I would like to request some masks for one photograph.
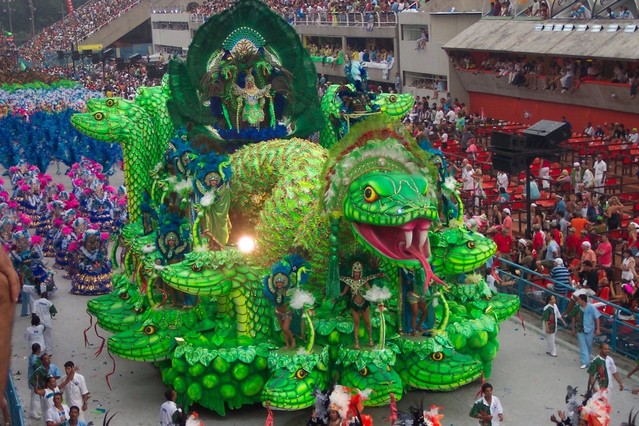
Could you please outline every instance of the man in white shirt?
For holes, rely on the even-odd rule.
[[[628,137],[628,142],[632,144],[639,144],[639,133],[637,128],[633,128],[632,131],[632,132]]]
[[[462,171],[463,190],[466,191],[470,191],[474,190],[475,186],[474,177],[474,172],[473,168],[471,164],[466,164],[465,168]]]
[[[175,402],[177,395],[175,391],[171,388],[165,392],[166,401],[161,405],[160,412],[160,426],[175,426],[175,423],[173,421],[173,417],[174,413],[178,410],[177,404]]]
[[[598,192],[603,192],[603,188],[605,184],[607,169],[607,164],[603,160],[601,154],[597,155],[597,160],[593,163],[595,186],[595,190]]]
[[[63,391],[65,403],[70,406],[76,406],[81,409],[78,417],[81,421],[85,421],[84,417],[84,413],[88,408],[88,401],[90,397],[90,394],[87,388],[85,380],[83,376],[75,371],[75,364],[71,361],[67,361],[64,365],[66,375],[61,378],[61,383],[59,387]]]
[[[624,387],[614,361],[609,355],[611,351],[609,345],[605,343],[603,343],[600,348],[600,352],[592,361],[588,369],[589,378],[588,387],[593,390],[593,394],[597,390],[607,388],[608,390],[608,400],[610,403],[612,391],[614,387],[612,384],[613,378],[617,381],[620,391],[623,391]]]
[[[52,355],[54,347],[52,333],[52,318],[57,312],[55,306],[47,298],[47,293],[43,292],[40,299],[36,300],[33,304],[34,312],[40,319],[45,328],[44,333],[44,338],[47,354]]]
[[[498,187],[503,188],[508,192],[509,180],[507,173],[503,172],[497,172],[497,177]]]
[[[594,137],[595,133],[595,129],[594,128],[590,122],[587,123],[589,124],[585,127],[584,131],[584,135],[591,137]]]
[[[493,388],[490,383],[484,383],[481,388],[483,396],[474,403],[470,413],[470,417],[479,419],[479,425],[484,425],[499,426],[504,420],[503,409],[499,399],[492,394]]]

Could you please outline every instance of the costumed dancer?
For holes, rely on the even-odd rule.
[[[113,233],[119,233],[128,220],[127,201],[127,194],[125,186],[122,185],[118,188],[116,193],[111,199],[113,206]]]
[[[78,243],[79,247],[76,258],[76,262],[77,273],[72,276],[71,285],[71,293],[82,295],[95,295],[108,293],[112,291],[111,277],[112,267],[106,248],[104,241],[107,234],[104,235],[97,230],[93,229],[89,229],[83,232],[82,238]]]
[[[38,229],[42,216],[44,212],[43,207],[43,194],[41,188],[42,188],[40,180],[36,177],[31,177],[26,184],[21,186],[21,193],[19,196],[19,211],[21,212],[30,219],[30,226]]]
[[[19,161],[17,165],[9,168],[9,174],[12,185],[13,190],[11,198],[17,197],[20,189],[20,182],[24,180],[27,176],[29,170],[30,164],[24,159]]]
[[[401,274],[406,290],[406,301],[410,309],[411,319],[411,334],[415,336],[424,331],[422,326],[427,319],[428,313],[426,300],[423,294],[419,294],[418,291],[423,287],[419,286],[415,286],[415,278],[413,273],[402,271]]]
[[[360,318],[363,318],[366,329],[368,333],[370,347],[374,346],[370,316],[370,302],[363,297],[366,291],[370,289],[370,282],[375,279],[384,275],[382,274],[375,274],[364,276],[364,267],[362,261],[357,260],[352,263],[350,276],[340,276],[340,281],[346,284],[339,296],[343,297],[349,294],[347,304],[350,309],[352,315],[354,326],[353,332],[354,334],[354,348],[359,350],[359,334]]]
[[[45,217],[39,230],[41,236],[44,236],[44,240],[42,252],[45,257],[55,257],[54,242],[55,236],[59,233],[64,222],[63,218],[64,210],[64,202],[57,200],[53,200],[47,207],[47,212]]]
[[[101,181],[97,180],[91,184],[91,193],[87,199],[87,203],[88,217],[91,223],[98,227],[101,232],[111,232],[113,221],[113,211],[114,207],[110,198],[113,192],[114,192],[112,187],[105,187]]]
[[[158,230],[156,240],[156,246],[162,255],[162,259],[155,260],[159,266],[175,264],[184,260],[186,254],[190,252],[191,246],[188,235],[189,226],[186,220],[181,218],[174,214],[167,214],[162,208],[160,221],[162,224]],[[185,297],[185,294],[167,285],[162,279],[158,277],[158,285],[160,289],[171,301],[172,306],[177,307],[187,307],[191,300]]]
[[[20,230],[13,233],[14,248],[9,252],[12,263],[19,275],[22,291],[22,307],[21,316],[27,316],[31,308],[31,297],[37,295],[47,292],[52,292],[55,288],[53,282],[52,273],[45,266],[43,262],[43,255],[38,245],[41,241],[41,238],[36,236],[32,237],[27,230]]]
[[[290,299],[292,292],[292,286],[290,281],[291,267],[289,263],[285,261],[281,261],[274,264],[271,268],[271,274],[264,278],[264,293],[267,298],[271,300],[275,307],[275,316],[280,327],[281,328],[286,350],[291,349],[295,349],[296,345],[295,337],[291,329],[291,325],[293,317],[293,313],[289,305]]]

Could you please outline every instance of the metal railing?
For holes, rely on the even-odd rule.
[[[602,311],[601,322],[601,333],[600,340],[605,339],[613,351],[634,359],[639,359],[639,315],[626,308],[593,296],[588,298],[597,302],[597,306],[614,313],[608,314]],[[560,311],[564,312],[570,301],[569,297],[532,282],[525,277],[537,277],[557,285],[566,286],[544,275],[507,260],[499,259],[501,268],[498,269],[499,274],[508,281],[513,280],[513,285],[499,287],[500,291],[517,294],[521,302],[521,306],[529,310],[540,314],[546,304],[545,297],[550,294],[555,295]],[[634,316],[637,322],[633,325],[623,318],[631,318]],[[577,289],[568,286],[568,294]],[[520,276],[513,272],[519,270]]]
[[[352,12],[348,13],[334,12],[325,12],[319,13],[315,12],[300,16],[296,15],[293,21],[293,25],[316,26],[354,27],[363,27],[370,26],[374,28],[387,27],[395,27],[397,24],[397,14],[393,12]]]
[[[7,401],[11,418],[10,424],[13,426],[24,426],[25,422],[23,417],[21,403],[11,375],[9,373],[5,393],[5,397]],[[10,420],[6,419],[4,420],[7,422]]]

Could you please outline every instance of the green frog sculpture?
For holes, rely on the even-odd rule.
[[[486,290],[472,274],[495,253],[494,244],[481,235],[462,230],[441,205],[442,193],[448,200],[459,200],[457,189],[442,181],[434,154],[421,150],[393,116],[409,108],[407,98],[386,99],[385,111],[351,126],[343,139],[330,141],[330,149],[300,138],[320,128],[313,68],[293,29],[257,0],[240,0],[236,6],[206,22],[195,36],[186,62],[171,62],[165,87],[154,90],[140,89],[141,100],[92,103],[90,112],[73,116],[72,123],[79,130],[103,141],[124,143],[135,154],[127,157],[127,182],[136,201],[129,205],[131,222],[122,231],[123,263],[113,278],[116,292],[90,301],[87,308],[99,325],[113,333],[107,347],[119,357],[157,363],[165,383],[173,385],[183,406],[197,403],[223,414],[242,405],[261,402],[280,409],[302,409],[311,405],[316,388],[326,388],[336,380],[345,385],[372,390],[368,405],[384,405],[410,388],[441,391],[455,389],[488,373],[497,348],[498,323],[516,311],[516,303]],[[340,261],[364,254],[379,263],[383,276],[361,295],[370,303],[370,330],[355,328],[350,309],[340,297]],[[278,311],[264,293],[265,278],[273,275],[270,267],[293,253],[302,253],[309,279],[296,302]],[[402,324],[403,304],[399,268],[414,271],[420,278],[415,285],[427,299],[439,301],[430,308],[436,319],[428,336],[408,336]],[[295,351],[290,337],[281,339],[289,308],[302,319]],[[286,139],[267,138],[272,118],[286,129]],[[246,234],[253,237],[255,250],[242,252],[235,243]],[[355,337],[368,332],[373,345],[357,350]],[[169,244],[171,231],[189,248],[172,257],[182,246]],[[174,134],[174,124],[188,126],[188,134]],[[250,100],[251,76],[260,93]],[[175,217],[176,229],[162,225],[168,216]],[[178,293],[188,295],[189,303],[176,303]],[[266,40],[265,34],[281,34],[277,40]],[[284,268],[293,283],[296,271]],[[259,132],[255,139],[237,135]],[[208,217],[220,204],[218,218]],[[147,110],[158,101],[157,112]],[[172,160],[156,166],[159,158]],[[164,120],[171,111],[173,122]]]

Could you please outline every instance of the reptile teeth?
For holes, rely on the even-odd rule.
[[[412,231],[404,231],[405,238],[406,242],[406,246],[405,249],[407,249],[412,245],[413,233]],[[420,242],[421,240],[421,234],[420,236]]]
[[[423,247],[427,240],[428,236],[428,231],[426,230],[421,230],[423,231],[419,231],[419,248],[421,251]]]

